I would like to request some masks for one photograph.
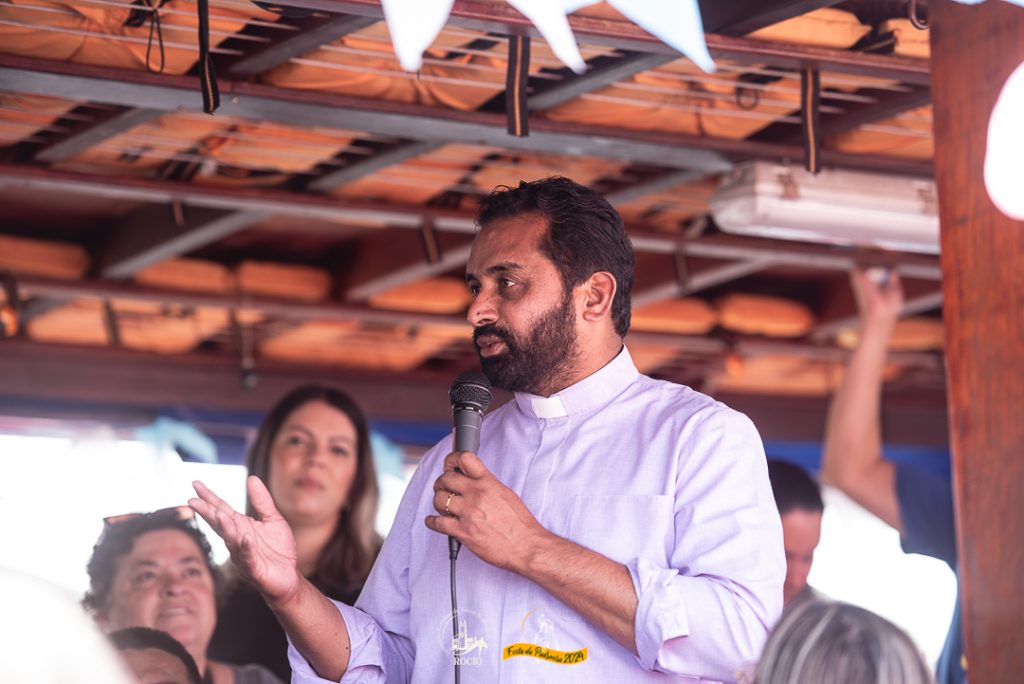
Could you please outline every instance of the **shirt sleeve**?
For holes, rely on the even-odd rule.
[[[387,681],[385,663],[386,659],[385,655],[386,647],[383,632],[372,618],[355,608],[336,601],[332,601],[341,614],[349,634],[351,651],[348,668],[340,681],[343,684],[382,684]],[[319,677],[313,668],[295,647],[289,637],[288,644],[288,657],[292,672],[292,684],[325,684],[332,681]]]
[[[729,681],[735,680],[740,667],[757,659],[768,632],[781,612],[785,563],[781,525],[769,483],[763,447],[754,426],[747,417],[716,404],[704,419],[694,419],[682,429],[676,490],[674,544],[667,568],[641,557],[627,563],[638,599],[635,627],[639,662],[649,670]]]
[[[957,568],[957,555],[951,483],[946,479],[928,470],[904,464],[898,464],[896,470],[896,488],[902,526],[901,542],[904,552],[921,554],[946,561],[955,572]]]
[[[349,666],[340,684],[404,684],[411,679],[415,649],[411,639],[409,574],[410,564],[411,534],[424,526],[418,508],[425,487],[438,474],[439,460],[446,452],[446,441],[442,441],[423,457],[404,494],[391,529],[354,607],[334,601],[349,631],[350,647]],[[294,684],[322,684],[328,681],[319,677],[310,665],[289,640],[289,656]]]

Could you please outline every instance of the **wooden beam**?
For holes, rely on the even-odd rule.
[[[348,15],[332,15],[328,18],[312,17],[296,20],[298,31],[291,33],[285,38],[264,46],[233,63],[226,71],[227,75],[236,78],[248,78],[267,71],[288,61],[293,58],[308,54],[328,43],[377,23],[378,19],[372,17]]]
[[[315,192],[329,192],[346,184],[386,168],[429,153],[443,146],[443,143],[418,141],[420,142],[401,142],[372,156],[319,176],[306,184],[305,189]]]
[[[436,232],[432,223],[428,222],[420,229],[418,237],[408,230],[398,229],[382,230],[366,237],[346,251],[344,263],[340,265],[339,285],[344,294],[338,298],[347,301],[364,302],[377,294],[414,281],[448,272],[464,265],[468,259],[472,238],[468,235]],[[428,248],[428,239],[432,247]]]
[[[699,4],[705,31],[711,33],[718,33],[731,36],[741,36],[757,30],[815,10],[839,4],[840,0],[732,0],[726,3],[719,0],[700,0]]]
[[[700,169],[710,172],[725,171],[733,166],[720,151],[666,134],[655,135],[611,129],[601,129],[549,121],[537,122],[527,137],[508,136],[504,116],[475,112],[463,112],[341,95],[279,88],[254,83],[222,81],[220,85],[222,102],[219,112],[226,116],[261,119],[299,127],[319,126],[367,132],[376,135],[406,138],[411,134],[424,141],[476,144],[541,153],[556,153],[653,163],[666,167]],[[165,111],[200,110],[200,101],[196,78],[154,74],[0,55],[0,79],[8,90],[128,106],[144,106]],[[727,147],[734,147],[731,141],[724,141]]]
[[[1009,75],[1024,59],[1024,9],[1000,1],[968,6],[945,0],[929,1],[936,165],[939,206],[951,435],[960,573],[968,675],[971,684],[992,684],[1018,680],[1024,670],[1024,651],[1019,640],[1024,631],[1024,596],[1019,579],[1024,575],[1024,507],[1020,496],[1024,488],[1024,381],[1024,223],[1003,215],[992,203],[983,184],[989,118],[994,104]]]
[[[207,354],[163,355],[125,350],[50,345],[14,340],[0,340],[0,376],[6,379],[0,386],[0,412],[38,415],[40,401],[79,405],[83,419],[98,409],[152,409],[174,407],[261,412],[295,386],[309,382],[333,384],[355,397],[371,420],[401,420],[448,424],[451,418],[447,394],[453,374],[418,371],[399,374],[348,370],[322,366],[300,366],[257,359],[255,369],[259,382],[252,388],[242,388],[239,360],[232,356]],[[766,440],[817,442],[821,438],[827,406],[825,398],[788,397],[724,394],[717,398],[752,417]],[[945,419],[943,395],[932,393],[917,397],[885,396],[884,433],[893,441],[942,446],[946,432],[941,429]],[[465,368],[477,367],[475,358],[466,357]]]
[[[845,50],[754,40],[738,37],[709,34],[704,37],[713,57],[749,64],[799,69],[804,66],[817,66],[835,72],[886,78],[926,86],[929,81],[928,60],[870,53],[855,53]],[[629,21],[574,15],[567,18],[573,33],[581,43],[629,51],[679,55],[677,51]],[[528,19],[509,5],[478,0],[455,0],[448,19],[449,26],[505,35],[522,34],[540,38],[539,33]],[[280,5],[378,17],[383,18],[383,11],[379,0],[281,0]]]
[[[471,248],[470,243],[450,250],[445,250],[437,261],[431,262],[422,259],[403,265],[375,278],[365,281],[346,292],[346,299],[353,301],[366,301],[376,295],[403,285],[434,276],[438,276],[465,265],[468,260]]]
[[[97,280],[65,281],[26,276],[19,278],[19,288],[30,297],[61,298],[91,298],[173,304],[184,306],[234,309],[240,306],[239,296],[161,289],[114,281]],[[246,295],[243,308],[261,312],[269,318],[288,321],[322,320],[327,321],[358,321],[391,325],[408,324],[469,326],[464,316],[384,310],[353,303],[309,303],[283,299]],[[754,355],[789,355],[828,361],[843,362],[849,354],[847,350],[799,341],[740,339],[734,348],[740,353]],[[628,343],[653,344],[679,348],[696,355],[721,355],[728,350],[722,341],[713,338],[665,333],[631,331],[628,336]],[[899,364],[931,369],[942,368],[936,355],[909,352],[892,355],[893,360]]]
[[[100,275],[109,278],[129,277],[145,267],[166,259],[184,255],[261,222],[274,213],[265,210],[249,209],[235,211],[194,207],[185,210],[186,221],[178,225],[165,207],[150,206],[134,212],[120,221],[111,240],[98,261],[101,265]],[[415,156],[440,146],[433,143],[408,143],[316,178],[306,186],[309,191],[326,192],[345,183],[406,158]]]
[[[840,134],[873,123],[895,117],[901,114],[926,105],[932,100],[930,90],[926,87],[915,87],[907,92],[899,92],[870,89],[858,90],[857,94],[874,98],[874,102],[866,103],[843,103],[844,112],[840,114],[822,112],[821,117],[820,133],[823,138]],[[747,139],[757,141],[784,144],[796,144],[802,141],[799,124],[776,122],[762,129]],[[799,116],[799,109],[792,113]]]
[[[112,237],[96,260],[96,270],[103,278],[127,278],[147,267],[167,259],[183,255],[266,219],[271,214],[260,210],[227,211],[197,207],[182,207],[181,222],[175,219],[170,207],[150,204],[120,219],[112,229]]]
[[[762,438],[766,441],[799,441],[819,443],[824,433],[828,404],[828,397],[787,397],[719,392],[714,397],[732,408],[749,416],[755,423]],[[947,446],[945,396],[943,392],[922,392],[918,395],[909,395],[905,392],[897,393],[887,390],[883,396],[882,430],[888,442],[899,444],[915,444],[939,447]]]
[[[218,209],[245,206],[254,211],[265,211],[299,217],[313,217],[342,222],[354,220],[372,220],[388,226],[419,229],[425,219],[432,221],[436,229],[448,232],[475,233],[474,215],[469,212],[432,207],[347,201],[301,193],[258,189],[205,187],[186,183],[135,178],[121,178],[114,184],[106,177],[20,165],[0,164],[0,187],[66,192],[146,202],[169,202],[177,200],[193,205]],[[680,250],[680,241],[686,254],[727,261],[746,261],[770,255],[781,263],[811,269],[847,271],[873,256],[890,263],[905,277],[937,281],[942,278],[937,258],[926,255],[860,250],[855,252],[843,247],[760,238],[721,235],[682,240],[641,224],[632,223],[627,227],[635,250],[663,254],[674,254]]]
[[[941,290],[927,292],[905,300],[900,317],[907,317],[936,310],[942,306],[943,294]],[[825,321],[818,324],[811,333],[811,338],[821,340],[829,338],[844,329],[859,326],[860,316],[854,313]]]
[[[843,114],[830,114],[822,117],[820,133],[823,137],[835,135],[855,129],[865,125],[892,118],[909,111],[925,106],[931,102],[931,90],[926,87],[917,87],[907,92],[876,91],[876,103],[847,103]]]
[[[655,178],[648,180],[605,194],[605,198],[613,205],[621,205],[637,199],[681,185],[698,182],[706,178],[710,175],[699,171],[684,170],[667,172]]]
[[[306,193],[258,188],[203,186],[185,182],[158,180],[134,177],[119,177],[115,183],[107,176],[57,170],[28,165],[0,164],[0,188],[16,189],[20,188],[151,203],[169,203],[178,201],[191,205],[216,209],[233,209],[239,206],[299,218],[312,218],[340,222],[374,220],[388,225],[416,228],[426,219],[442,221],[447,231],[474,232],[473,217],[468,213],[433,207],[397,205],[346,200]]]
[[[107,403],[149,407],[173,406],[230,410],[264,411],[281,396],[299,384],[311,382],[335,385],[355,398],[370,418],[430,422],[447,422],[452,418],[447,392],[452,378],[448,375],[412,372],[398,374],[389,372],[343,371],[327,366],[297,366],[256,359],[255,370],[258,381],[251,389],[242,385],[240,359],[234,356],[203,354],[166,355],[132,351],[50,345],[18,340],[0,340],[0,400],[9,405],[18,400],[47,400]]]
[[[459,112],[431,107],[318,92],[310,92],[237,81],[221,82],[222,105],[220,109],[225,115],[268,120],[299,127],[318,126],[362,131],[376,135],[405,138],[412,134],[424,141],[485,145],[529,152],[580,155],[718,173],[732,167],[731,159],[765,159],[778,161],[802,157],[801,146],[584,125],[546,120],[532,121],[530,137],[507,136],[505,116],[481,112]],[[127,106],[146,106],[167,111],[199,110],[198,81],[192,77],[149,74],[145,72],[0,55],[0,78],[9,90]],[[854,154],[825,149],[820,157],[826,166],[871,170],[931,178],[934,172],[930,161]]]
[[[236,78],[246,78],[266,71],[295,57],[312,51],[326,43],[375,23],[377,19],[368,17],[341,15],[326,20],[319,18],[300,20],[299,30],[283,40],[262,47],[259,51],[243,57],[231,65],[226,74]],[[53,163],[67,159],[108,139],[158,117],[164,111],[142,107],[126,107],[112,110],[91,125],[80,127],[61,139],[43,146],[32,156],[36,162]]]
[[[652,231],[644,231],[633,228],[629,232],[635,251],[674,254],[681,250],[687,255],[722,260],[750,261],[769,256],[779,264],[813,270],[848,271],[871,256],[887,255],[890,259],[895,253],[885,253],[879,250],[872,254],[826,245],[725,235],[719,235],[683,240],[669,238]],[[892,266],[903,276],[924,280],[941,280],[941,272],[934,257],[916,254],[900,254],[898,262]]]
[[[60,139],[49,143],[39,148],[33,156],[34,161],[44,163],[53,163],[65,160],[108,139],[135,127],[153,120],[165,112],[159,110],[140,108],[115,108],[103,114],[95,121],[83,127],[79,127]]]
[[[745,261],[734,262],[703,270],[694,274],[683,283],[675,280],[634,293],[631,298],[633,308],[669,299],[687,296],[768,268],[778,263],[774,257],[768,255]]]
[[[539,87],[542,81],[534,80],[539,86],[530,94],[527,102],[529,111],[540,111],[551,108],[572,100],[584,94],[592,92],[629,78],[637,73],[656,68],[676,59],[674,55],[638,53],[631,53],[621,57],[607,59],[597,64],[590,64],[587,73],[568,77],[543,88]]]

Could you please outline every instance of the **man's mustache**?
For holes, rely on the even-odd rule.
[[[473,329],[473,341],[476,342],[480,336],[495,336],[502,340],[511,351],[513,348],[512,338],[508,331],[498,327],[495,323],[481,325]]]

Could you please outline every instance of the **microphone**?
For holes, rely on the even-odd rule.
[[[478,371],[465,371],[458,376],[451,387],[449,394],[452,407],[454,429],[453,450],[476,452],[479,447],[480,431],[483,415],[489,405],[491,398],[491,385],[486,376]],[[462,544],[453,537],[449,537],[449,549],[452,560],[456,557]]]

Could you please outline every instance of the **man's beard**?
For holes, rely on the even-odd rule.
[[[546,396],[565,387],[561,386],[575,364],[579,353],[576,343],[576,330],[572,296],[566,293],[560,305],[556,305],[535,324],[524,339],[511,331],[491,323],[474,329],[474,342],[480,335],[493,335],[500,338],[506,345],[505,351],[490,357],[480,357],[483,371],[493,385],[511,392],[524,392]]]

